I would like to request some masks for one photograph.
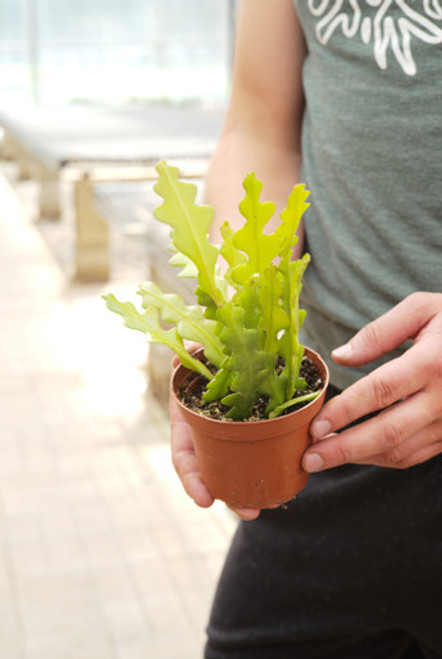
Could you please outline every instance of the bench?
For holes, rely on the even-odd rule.
[[[145,278],[155,282],[166,292],[178,293],[187,303],[195,303],[193,293],[195,286],[195,280],[186,278],[178,278],[179,268],[169,265],[171,254],[168,248],[170,244],[170,227],[157,221],[153,216],[153,211],[163,200],[153,192],[153,181],[142,180],[110,181],[96,179],[97,171],[94,180],[86,179],[91,193],[89,202],[96,221],[106,225],[107,229],[124,230],[136,234],[140,240],[144,240],[146,245],[147,265]],[[150,344],[147,368],[150,391],[163,406],[167,407],[169,395],[169,383],[171,372],[171,354],[169,349],[159,344]],[[197,200],[201,202],[204,191],[204,181],[200,167],[195,161],[191,167],[190,162],[180,168],[182,178],[186,178],[197,185],[198,191]],[[134,289],[142,282],[135,281]],[[152,171],[152,179],[156,178],[156,172]]]
[[[75,261],[76,278],[84,281],[107,280],[110,271],[108,227],[106,217],[95,212],[93,187],[100,181],[148,180],[156,177],[153,166],[158,160],[165,159],[191,169],[196,161],[202,170],[214,148],[221,127],[222,113],[195,108],[156,104],[142,104],[117,107],[83,107],[41,108],[0,111],[0,125],[4,130],[3,156],[17,161],[19,179],[32,178],[39,183],[39,218],[59,219],[61,212],[59,185],[60,177],[64,175],[74,184],[75,226],[76,230]]]

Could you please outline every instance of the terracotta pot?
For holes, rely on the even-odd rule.
[[[324,381],[324,386],[320,395],[301,409],[274,419],[258,421],[221,421],[208,418],[190,410],[179,400],[178,393],[189,380],[196,384],[199,376],[180,365],[172,375],[171,387],[182,414],[190,426],[203,478],[212,496],[225,502],[232,507],[266,508],[289,501],[306,485],[308,474],[301,469],[302,456],[310,442],[309,431],[310,422],[319,411],[324,401],[329,376],[326,364],[316,352],[306,348],[305,353],[317,367]]]

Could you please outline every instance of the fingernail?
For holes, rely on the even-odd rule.
[[[332,355],[335,357],[342,358],[349,358],[352,352],[352,347],[350,343],[347,343],[341,346],[340,346],[332,351]]]
[[[320,439],[324,437],[329,434],[332,430],[332,426],[329,420],[320,420],[313,423],[311,429],[311,434],[314,439]]]
[[[303,463],[303,467],[305,471],[309,472],[316,472],[321,470],[324,466],[324,461],[322,457],[317,454],[313,453],[311,454],[307,454],[304,458]]]

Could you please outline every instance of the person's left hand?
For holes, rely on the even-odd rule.
[[[414,293],[385,314],[363,328],[345,345],[331,353],[334,360],[343,366],[355,366],[368,363],[391,351],[409,339],[413,339],[413,346],[399,357],[379,367],[328,402],[314,420],[311,427],[313,443],[303,456],[303,468],[310,473],[349,463],[376,465],[395,468],[406,468],[428,460],[442,452],[442,293]],[[359,418],[378,410],[384,410],[376,416],[340,433],[334,434]]]
[[[186,492],[199,507],[208,508],[213,504],[214,500],[204,482],[199,465],[189,425],[182,416],[177,403],[171,396],[170,399],[171,443],[172,462]],[[241,520],[248,521],[256,519],[260,513],[260,509],[242,508],[230,508]],[[200,345],[187,341],[186,346],[190,353],[194,352]],[[173,366],[177,367],[179,363],[178,356],[173,358]]]

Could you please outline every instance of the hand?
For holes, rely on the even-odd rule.
[[[413,346],[402,355],[376,369],[327,403],[315,419],[311,427],[313,443],[304,455],[303,466],[306,471],[313,472],[349,463],[368,464],[397,468],[406,468],[423,462],[442,452],[442,293],[413,293],[391,310],[366,326],[347,343],[331,353],[334,360],[343,366],[355,366],[371,362],[399,346],[408,339],[413,339]],[[332,434],[361,417],[378,410],[384,410],[375,417],[336,435]]]
[[[173,398],[170,398],[171,439],[172,462],[186,492],[194,501],[199,507],[208,508],[213,504],[214,499],[210,494],[203,480],[194,447],[189,426],[182,417],[178,406]],[[261,511],[257,509],[232,509],[242,520],[252,520],[257,518]],[[187,346],[191,353],[199,346],[191,344]],[[177,366],[179,362],[177,358],[174,358],[173,366]]]

